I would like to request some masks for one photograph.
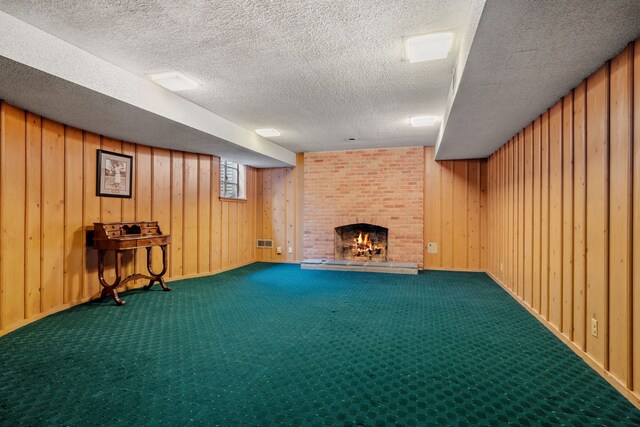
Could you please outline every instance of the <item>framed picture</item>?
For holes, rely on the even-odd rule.
[[[97,185],[96,196],[132,198],[132,193],[133,161],[133,156],[97,149]]]

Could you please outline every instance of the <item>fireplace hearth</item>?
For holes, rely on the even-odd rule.
[[[362,223],[351,224],[335,228],[335,259],[340,260],[365,261],[374,261],[383,262],[387,260],[388,229],[380,226]]]

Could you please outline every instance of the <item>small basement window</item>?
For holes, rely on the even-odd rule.
[[[246,200],[246,181],[245,166],[238,163],[229,161],[224,159],[220,159],[220,197],[223,198],[237,199]]]

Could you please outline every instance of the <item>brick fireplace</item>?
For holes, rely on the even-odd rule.
[[[335,152],[313,152],[304,154],[304,219],[303,258],[336,259],[336,227],[352,224],[370,224],[387,229],[386,258],[392,262],[415,262],[421,269],[423,264],[423,248],[424,150],[422,146],[402,148],[339,151]]]

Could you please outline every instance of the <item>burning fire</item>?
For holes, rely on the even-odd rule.
[[[364,234],[364,238],[362,232],[359,232],[358,238],[354,238],[354,243],[352,246],[352,251],[355,256],[362,256],[375,254],[379,254],[382,248],[372,242],[369,238],[369,234]]]

